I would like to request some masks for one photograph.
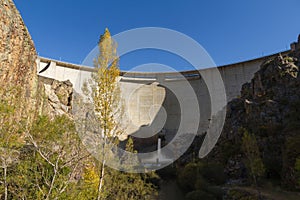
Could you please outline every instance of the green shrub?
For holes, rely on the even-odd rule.
[[[242,140],[243,148],[242,148],[245,155],[245,160],[247,169],[253,180],[255,185],[257,185],[260,178],[264,176],[265,172],[265,167],[263,163],[262,159],[260,155],[261,154],[258,146],[256,137],[253,133],[249,133],[248,130],[244,129],[244,134]]]
[[[195,189],[195,184],[198,178],[199,174],[199,164],[197,163],[188,163],[180,173],[178,177],[178,181],[181,188],[187,192],[191,191]]]
[[[297,188],[296,186],[298,181],[295,172],[296,172],[295,168],[295,164],[297,163],[296,159],[300,157],[300,147],[299,149],[300,143],[300,135],[296,135],[294,136],[290,136],[286,138],[285,144],[282,157],[283,158],[282,162],[283,166],[282,171],[282,184],[285,188],[293,190]]]
[[[208,191],[208,187],[224,184],[226,180],[226,177],[224,173],[224,169],[222,165],[215,163],[206,163],[199,162],[195,163],[190,163],[186,165],[183,169],[184,170],[179,171],[178,182],[180,187],[186,192],[190,192],[194,190],[199,190]]]
[[[240,152],[241,150],[241,141],[240,143],[238,139],[237,141],[226,141],[223,145],[222,143],[221,149],[222,147],[221,151],[222,157],[221,155],[222,161],[223,162],[221,163],[226,164],[228,160],[231,156],[236,154],[236,152]]]

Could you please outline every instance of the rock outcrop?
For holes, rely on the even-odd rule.
[[[44,88],[43,92],[45,96],[44,99],[42,107],[41,105],[42,111],[41,113],[49,116],[52,118],[56,116],[63,115],[67,115],[71,117],[72,105],[73,86],[71,82],[69,80],[65,81],[49,80],[40,81],[44,83]]]
[[[293,50],[288,56],[279,56],[271,60],[266,61],[255,74],[251,82],[243,85],[240,98],[235,99],[228,104],[226,120],[222,135],[217,145],[209,157],[224,163],[226,166],[225,170],[231,179],[243,179],[247,175],[244,161],[244,157],[241,147],[241,142],[243,134],[242,128],[246,129],[251,133],[255,134],[261,154],[266,170],[266,178],[281,180],[283,186],[292,189],[298,189],[296,177],[294,169],[296,159],[300,157],[300,88],[300,77],[299,73],[300,59],[300,48]],[[295,46],[300,45],[300,41]]]
[[[36,56],[37,56],[34,44],[24,23],[12,0],[2,0],[0,4],[0,92],[1,100],[13,103],[16,108],[15,120],[18,120],[22,117],[29,119],[33,118],[34,112],[36,109],[37,81],[36,68]]]

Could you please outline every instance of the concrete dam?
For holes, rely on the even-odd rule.
[[[132,72],[121,72],[120,81],[121,94],[125,99],[125,111],[130,118],[127,122],[125,133],[128,135],[133,134],[137,134],[141,137],[148,137],[160,133],[166,134],[166,139],[170,141],[184,119],[185,125],[184,132],[191,132],[190,127],[196,128],[190,123],[197,123],[197,134],[201,134],[206,133],[210,126],[213,112],[211,107],[212,101],[210,92],[219,90],[212,84],[212,88],[208,89],[206,82],[203,78],[203,74],[209,77],[209,75],[213,69],[208,68],[203,70],[183,71],[178,73],[172,72],[154,73]],[[279,53],[229,65],[219,66],[213,70],[218,70],[223,82],[226,95],[226,103],[239,96],[243,83],[250,82],[255,72],[259,70],[261,64],[280,54],[285,55],[291,51],[285,51]],[[86,79],[93,72],[93,68],[40,57],[36,60],[39,79],[44,80],[44,84],[48,84],[53,80],[64,81],[68,80],[73,84],[73,88],[78,94],[82,93],[81,88],[83,83]],[[193,91],[194,95],[187,94],[184,87],[185,84],[189,84]],[[185,111],[181,110],[181,100],[191,106]],[[179,100],[177,95],[171,90],[176,87],[183,99]],[[189,103],[190,98],[196,98],[198,102],[197,106]],[[199,114],[199,120],[193,116],[189,117],[189,112],[196,112]],[[186,113],[187,119],[182,118],[183,112],[188,112]],[[143,135],[146,131],[147,135]]]

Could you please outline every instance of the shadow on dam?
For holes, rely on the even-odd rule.
[[[188,112],[189,110],[195,108],[185,108],[171,89],[176,83],[180,88],[180,82],[172,82],[164,85],[158,84],[157,87],[163,88],[165,92],[165,96],[159,109],[157,113],[151,122],[151,123],[140,126],[138,130],[130,134],[134,141],[135,147],[137,151],[143,153],[152,152],[157,150],[157,144],[158,138],[161,138],[161,143],[162,147],[170,143],[175,136],[180,126],[183,121],[182,117],[182,112]],[[199,74],[199,78],[190,80],[188,82],[192,88],[197,100],[199,108],[199,112],[200,120],[194,119],[193,118],[189,119],[189,122],[194,123],[198,123],[197,135],[204,135],[209,127],[211,112],[211,104],[210,97],[207,86]],[[141,135],[150,135],[150,137],[139,137],[140,133],[144,133]],[[186,94],[186,100],[190,97]],[[163,122],[163,125],[160,124]],[[163,115],[160,113],[164,113]]]

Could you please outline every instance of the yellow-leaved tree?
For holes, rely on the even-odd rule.
[[[94,199],[95,195],[97,200],[102,199],[112,199],[116,200],[129,199],[152,199],[157,195],[155,186],[148,180],[157,178],[154,172],[146,174],[138,174],[123,172],[110,168],[106,167],[106,163],[115,164],[117,169],[121,164],[124,171],[127,166],[126,161],[128,165],[133,162],[122,155],[111,153],[116,150],[112,147],[119,145],[119,136],[123,134],[124,117],[123,104],[119,83],[119,77],[120,73],[119,66],[119,58],[116,51],[117,45],[112,38],[107,28],[104,33],[100,38],[98,45],[99,49],[99,54],[94,62],[95,70],[90,79],[85,82],[82,89],[87,98],[91,100],[93,106],[87,105],[88,109],[86,115],[83,140],[88,142],[89,151],[97,158],[89,161],[84,171],[84,180],[82,186],[85,189],[79,193],[78,198],[90,199]],[[129,138],[125,150],[132,153],[137,153],[134,149],[133,139]],[[92,112],[89,111],[90,107],[92,107]]]
[[[122,132],[121,124],[115,120],[122,118],[122,109],[118,79],[120,74],[119,65],[118,67],[119,60],[116,49],[116,44],[112,38],[108,29],[106,29],[104,34],[100,38],[98,45],[99,49],[99,56],[94,60],[95,72],[92,73],[91,79],[84,83],[82,90],[89,98],[90,96],[93,103],[93,115],[98,123],[100,128],[97,133],[98,137],[101,141],[100,144],[101,146],[97,148],[98,150],[97,154],[99,173],[98,183],[97,198],[98,200],[103,197],[102,193],[105,174],[105,167],[110,151],[111,144],[115,143]]]

